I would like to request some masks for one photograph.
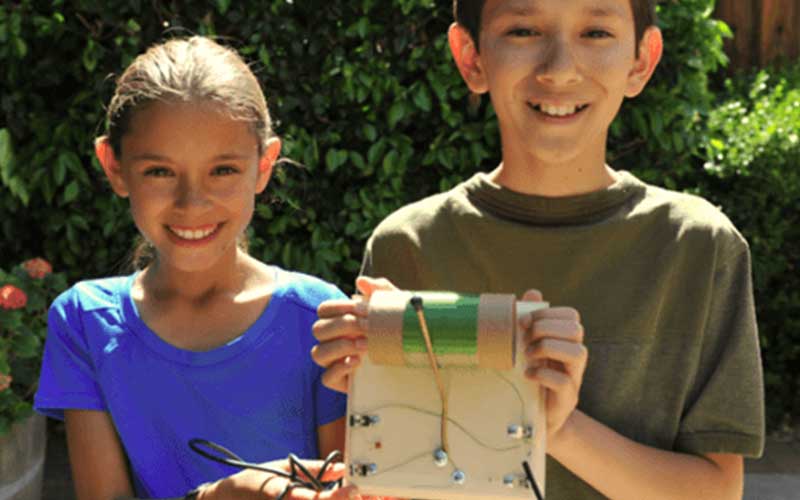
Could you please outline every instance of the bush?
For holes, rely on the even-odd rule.
[[[50,302],[62,291],[66,289],[66,279],[63,274],[53,274],[49,263],[41,259],[33,259],[16,266],[8,272],[0,268],[0,436],[4,435],[13,423],[32,414],[32,400],[38,384],[41,357],[47,330],[47,312]]]
[[[453,185],[480,169],[492,169],[500,156],[497,124],[488,100],[471,97],[451,61],[445,34],[451,19],[450,2],[430,0],[355,0],[346,2],[282,1],[149,2],[113,0],[101,3],[21,0],[0,6],[0,80],[3,90],[0,100],[0,181],[12,195],[0,198],[0,254],[17,258],[33,253],[44,255],[75,279],[123,272],[135,233],[124,202],[112,196],[92,155],[92,140],[103,122],[103,103],[109,100],[113,85],[107,74],[118,73],[137,53],[166,35],[193,33],[223,36],[251,61],[265,88],[286,155],[306,166],[279,170],[259,205],[250,231],[252,253],[263,260],[319,275],[351,291],[366,237],[380,220],[396,207]],[[776,248],[790,229],[778,235],[771,225],[736,219],[766,202],[764,196],[750,200],[744,187],[704,167],[711,138],[726,144],[728,131],[711,122],[724,119],[710,78],[726,62],[721,41],[731,33],[724,23],[711,19],[714,0],[661,1],[659,12],[666,40],[666,55],[644,95],[627,103],[611,130],[609,158],[616,167],[631,170],[646,180],[673,188],[698,190],[729,210],[753,244],[759,309],[765,340],[768,381],[781,377],[787,361],[772,345],[791,345],[789,310],[796,301],[787,287],[784,299],[772,294],[782,263],[761,249]],[[754,160],[748,183],[773,167]],[[735,171],[735,155],[720,168]],[[774,196],[790,195],[770,184]],[[773,407],[793,408],[781,398]],[[740,190],[726,192],[726,181]],[[779,198],[786,207],[792,198]]]
[[[753,77],[745,75],[727,82],[727,94],[722,103],[710,116],[703,158],[706,175],[697,179],[696,186],[701,193],[722,207],[748,239],[751,246],[755,273],[754,284],[764,360],[768,412],[772,427],[792,416],[800,415],[800,267],[800,120],[800,64],[778,72],[761,71]]]

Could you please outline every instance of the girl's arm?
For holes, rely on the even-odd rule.
[[[575,409],[557,436],[548,443],[548,453],[563,465],[606,496],[617,499],[680,499],[689,498],[718,499],[741,499],[743,492],[743,459],[741,455],[725,454],[708,454],[700,456],[661,450],[638,443],[621,435],[594,419]]]
[[[344,453],[345,429],[345,424],[346,416],[332,422],[318,427],[318,446],[321,459],[325,459],[332,451],[337,450]]]
[[[116,433],[112,420],[106,412],[89,410],[65,410],[65,415],[68,449],[77,500],[109,500],[133,496],[133,492],[128,472],[125,455]]]

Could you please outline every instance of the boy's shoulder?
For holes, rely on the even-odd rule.
[[[477,210],[469,205],[467,187],[473,181],[475,177],[463,182],[446,191],[434,194],[400,207],[385,218],[377,225],[373,232],[373,237],[412,236],[430,231],[453,216],[477,215]]]
[[[631,212],[630,217],[633,221],[640,217],[651,217],[656,221],[675,233],[676,238],[702,238],[710,240],[736,251],[742,251],[747,249],[747,242],[729,218],[724,213],[724,207],[717,206],[708,200],[698,195],[685,192],[680,192],[649,184],[645,184],[645,194]]]

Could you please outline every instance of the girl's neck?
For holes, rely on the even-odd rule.
[[[235,253],[231,253],[229,257],[222,258],[213,267],[197,271],[185,271],[155,259],[139,276],[139,284],[148,296],[197,303],[207,302],[221,296],[237,297],[249,291],[271,283],[272,277],[264,264],[251,257],[238,248]]]

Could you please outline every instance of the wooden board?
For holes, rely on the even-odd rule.
[[[524,378],[525,361],[523,356],[517,356],[513,370],[502,371],[463,367],[443,368],[441,372],[448,396],[449,410],[448,440],[450,446],[448,463],[440,468],[434,462],[434,452],[441,446],[440,431],[441,402],[431,368],[377,366],[366,359],[351,380],[348,402],[348,423],[353,415],[376,415],[380,421],[367,427],[348,425],[345,449],[349,483],[356,484],[363,495],[424,499],[482,500],[499,499],[531,499],[533,495],[525,480],[522,461],[529,461],[540,490],[544,491],[546,431],[542,388]],[[507,434],[509,425],[532,426],[533,434],[530,439],[514,439]],[[547,305],[520,302],[517,307],[519,314]],[[456,484],[452,476],[457,469],[464,473],[464,484]],[[375,472],[363,477],[357,472],[374,463]],[[521,340],[517,334],[518,352],[522,349]]]

